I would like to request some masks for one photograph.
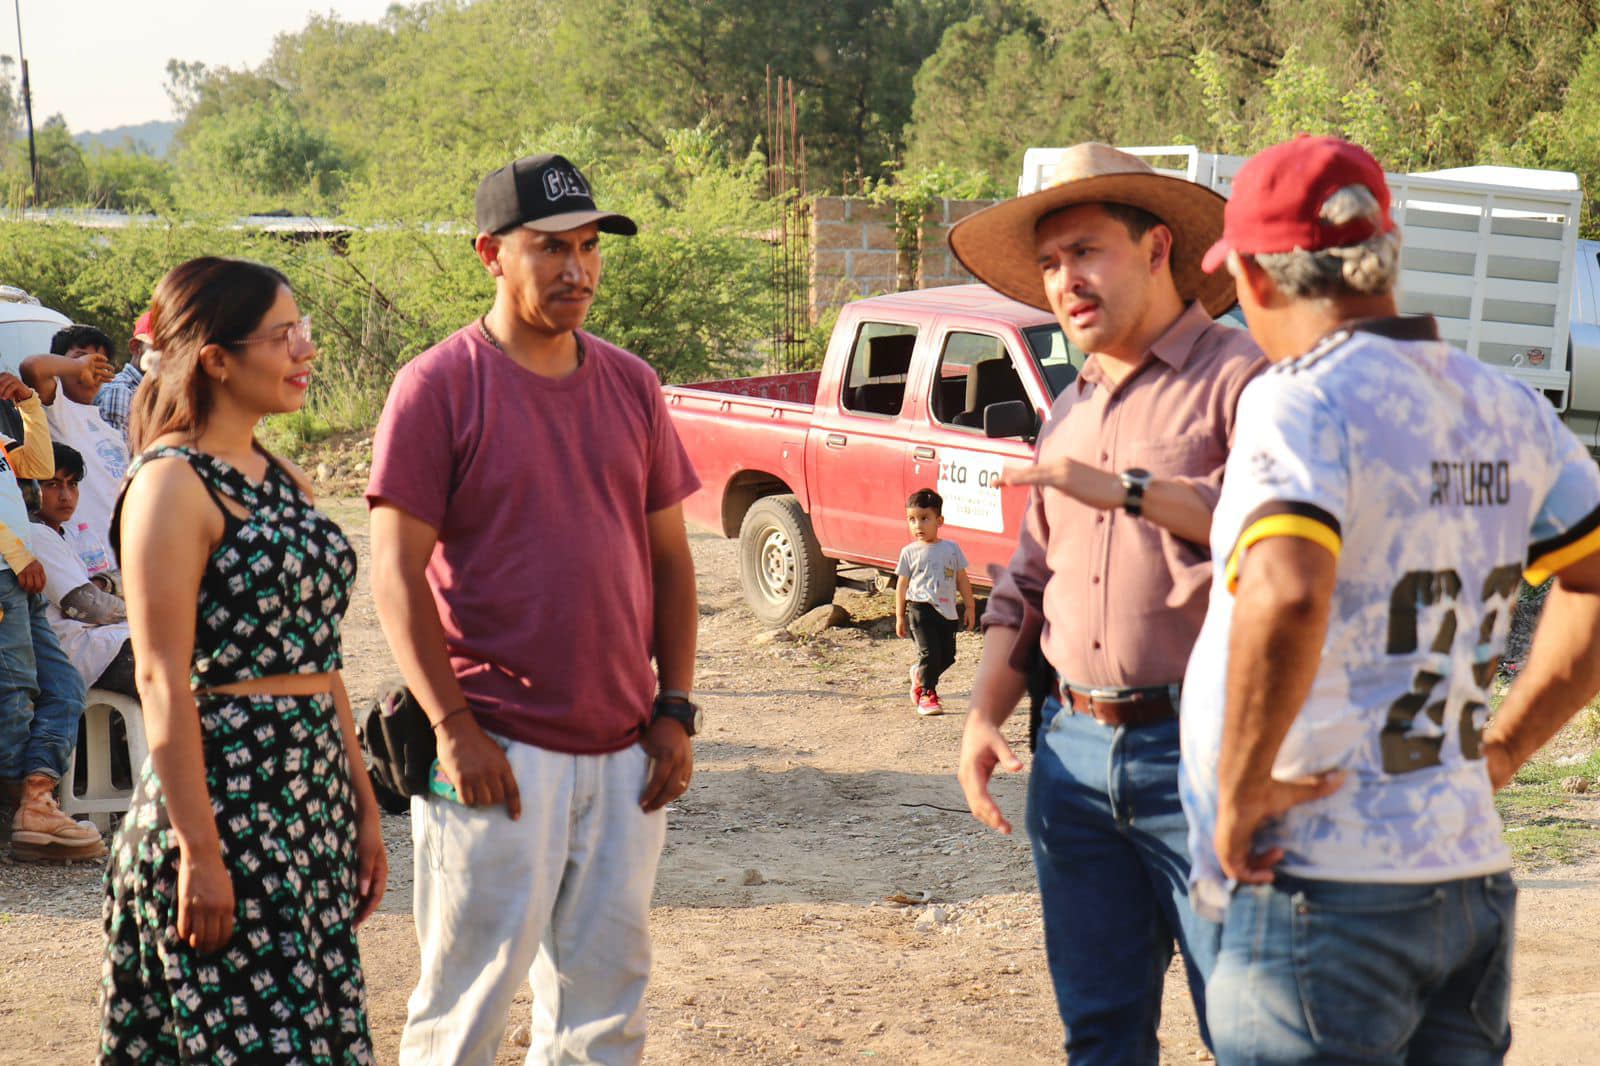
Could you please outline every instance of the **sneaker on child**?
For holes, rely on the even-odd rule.
[[[937,692],[925,691],[921,694],[917,707],[917,712],[921,717],[943,715],[942,704]]]

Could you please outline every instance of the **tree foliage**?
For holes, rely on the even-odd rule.
[[[1498,161],[1580,169],[1587,184],[1599,186],[1584,78],[1600,29],[1598,0],[984,0],[596,0],[577,6],[542,0],[420,0],[364,24],[321,14],[275,41],[267,61],[252,69],[213,68],[176,58],[168,66],[168,90],[183,121],[170,181],[156,181],[148,166],[107,166],[104,181],[89,179],[57,137],[51,144],[49,202],[169,203],[178,209],[321,211],[367,221],[465,219],[474,178],[548,128],[579,127],[596,132],[598,157],[661,156],[674,129],[718,128],[731,155],[766,149],[769,75],[792,78],[810,188],[852,191],[895,174],[942,166],[985,172],[999,188],[1012,185],[1026,147],[1096,139],[1122,144],[1195,143],[1207,149],[1246,152],[1299,130],[1332,130],[1366,143],[1389,167],[1401,170]],[[0,133],[16,115],[15,71],[0,61]],[[6,188],[17,186],[14,148],[3,161]],[[133,188],[127,195],[106,184],[124,175]]]
[[[602,201],[634,214],[643,227],[637,240],[605,240],[606,276],[593,327],[650,359],[669,381],[732,371],[761,352],[776,288],[768,243],[778,207],[765,190],[769,77],[792,79],[810,190],[861,192],[894,205],[908,235],[934,196],[1001,194],[1014,186],[1025,149],[1095,139],[1117,144],[1191,144],[1244,155],[1299,131],[1336,132],[1368,146],[1390,170],[1410,171],[1491,162],[1577,171],[1592,205],[1600,196],[1600,0],[900,0],[419,0],[366,24],[321,14],[275,41],[267,60],[250,69],[214,68],[178,57],[168,64],[168,91],[182,124],[170,158],[80,148],[58,117],[38,128],[42,201],[159,214],[162,225],[112,234],[7,225],[0,239],[0,277],[121,336],[164,267],[201,250],[255,255],[288,270],[317,319],[325,366],[314,403],[338,425],[369,418],[393,368],[487,305],[491,288],[465,243],[478,178],[518,154],[561,150],[586,171]],[[14,64],[0,56],[0,207],[21,207],[30,197]],[[361,226],[340,243],[279,241],[222,227],[220,221],[263,210],[334,216]]]
[[[248,214],[281,211],[299,214],[319,213],[332,208],[345,177],[344,156],[328,136],[306,124],[285,94],[277,93],[202,118],[184,140],[175,164],[179,199],[192,213],[203,214],[219,211]]]
[[[1015,180],[1026,147],[1095,139],[1124,144],[1194,143],[1207,150],[1248,153],[1300,131],[1339,133],[1368,146],[1390,170],[1410,170],[1506,161],[1579,171],[1587,190],[1600,190],[1600,172],[1585,147],[1596,142],[1586,107],[1594,94],[1582,77],[1600,31],[1600,6],[1592,0],[1187,0],[1154,5],[1138,0],[995,0],[982,15],[952,26],[918,75],[913,121],[907,132],[909,160],[944,159],[985,169],[999,182]]]
[[[552,61],[559,108],[645,151],[661,146],[661,130],[691,126],[705,118],[721,127],[741,151],[767,138],[768,73],[793,79],[800,127],[807,140],[807,160],[814,183],[828,186],[850,176],[881,175],[899,152],[903,127],[911,116],[913,73],[935,48],[946,25],[971,6],[958,0],[724,0],[597,0],[572,7],[553,35]]]

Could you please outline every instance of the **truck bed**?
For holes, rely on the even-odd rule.
[[[673,422],[704,487],[684,502],[686,517],[694,524],[730,536],[736,533],[742,509],[726,513],[722,503],[737,483],[768,485],[763,491],[794,491],[806,503],[804,462],[806,435],[811,425],[820,371],[724,380],[665,387],[663,393]]]
[[[701,392],[759,398],[805,405],[814,405],[820,370],[793,373],[719,380],[668,387],[667,394]]]

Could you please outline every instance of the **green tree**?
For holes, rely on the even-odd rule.
[[[913,72],[936,47],[945,25],[970,7],[960,0],[737,0],[598,0],[570,9],[556,33],[550,66],[564,113],[615,136],[636,150],[661,150],[663,131],[711,121],[741,150],[767,139],[767,73],[792,79],[798,91],[796,104],[813,187],[835,185],[846,177],[881,174],[899,152],[903,128],[911,114]]]
[[[935,53],[922,65],[914,80],[915,95],[905,157],[907,167],[913,170],[948,163],[979,169],[1003,186],[1010,186],[1021,169],[1022,153],[1029,147],[1051,142],[1084,124],[1092,101],[1054,91],[1055,51],[1040,20],[1019,3],[1000,2],[946,29]]]
[[[88,200],[95,206],[123,212],[167,214],[174,208],[172,167],[164,161],[142,152],[129,149],[91,151],[86,157],[88,172]]]
[[[1590,35],[1577,69],[1567,87],[1564,100],[1559,109],[1538,113],[1531,118],[1521,138],[1503,151],[1506,161],[1514,164],[1574,171],[1579,177],[1585,198],[1584,231],[1586,236],[1600,239],[1600,30]]]
[[[223,110],[198,121],[177,155],[177,192],[180,203],[195,213],[316,213],[329,209],[346,176],[344,158],[327,136],[303,123],[286,94],[280,93],[270,99]]]
[[[19,88],[15,87],[16,71],[16,64],[13,58],[7,55],[0,55],[0,143],[8,143],[15,138],[22,124],[23,112]]]
[[[39,175],[38,205],[48,207],[79,206],[90,203],[89,169],[81,148],[77,145],[62,116],[54,115],[36,128],[35,144]],[[24,136],[13,140],[6,147],[3,169],[5,203],[15,206],[33,203],[29,162],[28,139]]]

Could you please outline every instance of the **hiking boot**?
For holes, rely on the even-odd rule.
[[[922,717],[943,715],[942,701],[936,692],[929,690],[924,690],[918,702],[917,713]]]
[[[32,774],[23,781],[21,803],[11,823],[11,844],[13,857],[21,861],[61,862],[100,859],[106,855],[106,847],[99,831],[92,823],[75,821],[62,811],[55,797],[56,781],[45,774]]]
[[[913,708],[920,708],[924,690],[920,682],[918,665],[913,664],[910,669],[909,676],[911,687],[910,692]]]

